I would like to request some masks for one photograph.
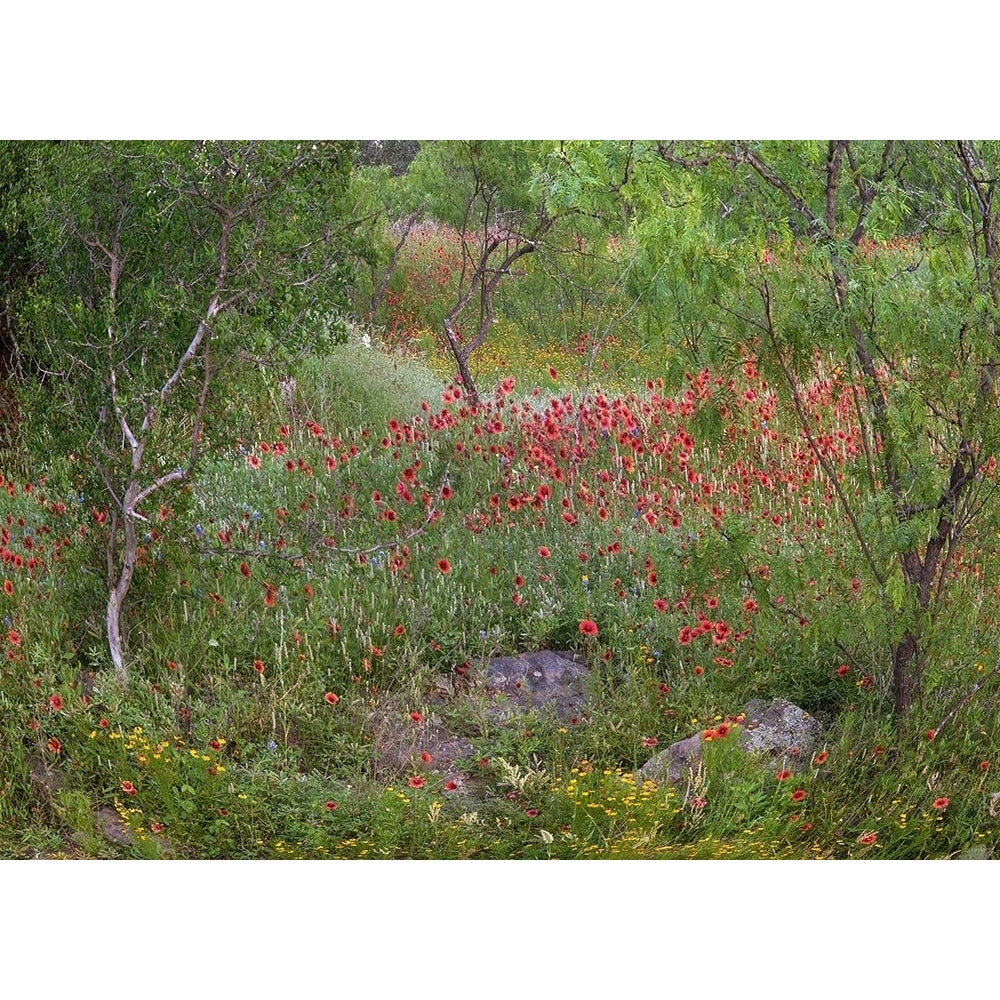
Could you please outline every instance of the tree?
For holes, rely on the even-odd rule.
[[[462,258],[457,294],[442,322],[446,343],[454,358],[461,381],[474,406],[480,399],[470,368],[470,357],[485,341],[495,320],[494,298],[501,283],[510,279],[519,260],[535,252],[552,233],[558,218],[547,211],[544,195],[534,184],[537,169],[551,143],[460,141],[425,144],[410,169],[410,182],[425,202],[430,216],[458,229]],[[466,332],[464,316],[472,313],[471,331]]]
[[[19,417],[16,397],[11,384],[20,367],[13,289],[24,286],[29,279],[32,267],[29,249],[29,235],[21,210],[21,203],[27,189],[27,155],[24,143],[0,142],[0,453],[11,453],[16,440]]]
[[[724,353],[737,342],[751,346],[784,384],[808,444],[836,494],[880,597],[896,713],[907,716],[924,691],[924,673],[955,556],[985,506],[986,471],[994,466],[998,445],[996,380],[1000,358],[1000,217],[994,196],[1000,150],[993,142],[928,143],[831,141],[826,143],[660,143],[648,145],[629,193],[645,202],[638,231],[652,257],[687,267],[692,247],[700,248],[696,291],[675,313],[677,324],[688,324],[699,309],[702,332],[711,324],[716,347]],[[852,473],[861,491],[851,495],[816,441],[802,397],[819,353],[851,373],[864,448]],[[685,281],[684,269],[675,267],[672,281]],[[697,236],[691,236],[691,211],[696,212]]]
[[[38,399],[50,422],[61,429],[60,442],[88,456],[111,510],[107,539],[108,591],[106,629],[109,654],[118,676],[127,672],[128,650],[124,610],[137,566],[141,539],[153,518],[149,505],[192,480],[216,430],[212,422],[223,377],[235,378],[240,365],[264,357],[286,356],[320,336],[337,336],[336,315],[346,300],[348,260],[358,249],[349,220],[341,218],[354,150],[350,143],[82,143],[27,146],[31,184],[21,202],[39,272],[31,286],[18,286],[17,306],[44,392]]]

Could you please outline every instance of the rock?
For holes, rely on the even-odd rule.
[[[744,716],[739,733],[739,745],[744,751],[793,769],[807,766],[823,737],[823,727],[808,713],[784,699],[775,699],[769,703],[759,700],[752,701],[743,708]],[[702,760],[702,735],[700,732],[673,744],[641,766],[635,774],[638,781],[650,780],[677,784],[688,774],[696,769]]]
[[[811,715],[792,703],[775,697],[769,704],[759,700],[750,701],[743,709],[745,715],[739,737],[741,747],[748,752],[763,755],[794,770],[806,766],[823,739],[823,728]]]
[[[47,761],[40,755],[34,755],[29,760],[29,774],[32,783],[44,802],[51,807],[56,795],[63,786],[64,782],[63,775],[58,771],[53,769]]]
[[[95,812],[94,817],[95,826],[98,833],[113,843],[120,846],[127,846],[133,844],[134,836],[132,832],[123,822],[115,810],[109,807],[102,807]]]
[[[959,855],[957,860],[987,860],[991,857],[990,852],[987,846],[983,844],[979,844],[971,847]]]
[[[680,783],[685,774],[695,770],[702,760],[702,736],[700,732],[675,743],[651,759],[638,770],[636,777],[639,783],[650,780],[660,783],[665,781],[674,784]]]
[[[485,678],[487,686],[493,693],[505,695],[509,703],[523,710],[542,710],[550,707],[559,718],[568,720],[583,715],[586,697],[585,685],[590,670],[582,663],[577,661],[572,653],[542,650],[513,657],[498,657],[488,660],[485,665]]]

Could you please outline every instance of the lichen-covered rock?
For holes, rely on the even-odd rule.
[[[794,770],[797,766],[806,766],[823,739],[823,727],[810,714],[792,703],[783,699],[775,698],[769,703],[759,700],[750,701],[743,709],[745,714],[739,738],[741,747],[748,752],[762,755],[785,764]]]
[[[739,734],[739,743],[742,750],[794,770],[807,765],[823,738],[823,728],[811,715],[792,703],[782,699],[775,699],[769,703],[759,700],[748,703],[743,709],[744,715]],[[670,746],[645,763],[635,774],[638,781],[650,780],[678,784],[701,764],[703,735],[699,732]]]

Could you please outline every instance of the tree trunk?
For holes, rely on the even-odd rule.
[[[451,316],[444,319],[444,327],[449,347],[455,359],[464,390],[471,405],[478,407],[481,402],[477,389],[468,364],[468,353],[464,351],[452,326]]]
[[[891,652],[896,715],[901,718],[906,717],[911,711],[920,686],[920,651],[917,638],[911,631],[907,631],[903,638],[893,646]]]
[[[131,585],[138,558],[138,541],[134,518],[130,514],[130,504],[126,503],[126,510],[123,516],[124,545],[121,568],[113,587],[109,579],[109,595],[106,619],[106,627],[109,650],[116,675],[120,679],[124,680],[127,671],[126,660],[126,637],[123,632],[122,613],[125,601]],[[113,527],[109,547],[109,571],[112,566],[116,541]],[[129,492],[133,491],[134,483]]]

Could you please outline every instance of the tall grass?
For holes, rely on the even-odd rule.
[[[194,487],[151,514],[129,620],[131,675],[123,687],[105,669],[100,635],[101,543],[108,512],[71,492],[72,472],[28,486],[5,477],[4,610],[2,849],[9,857],[37,851],[95,856],[304,857],[934,857],[994,849],[994,756],[999,739],[989,691],[960,705],[941,732],[926,736],[969,681],[987,677],[997,601],[974,576],[993,572],[994,549],[968,553],[935,668],[949,679],[940,703],[929,697],[919,736],[896,727],[887,708],[888,655],[874,627],[872,586],[823,479],[777,399],[749,363],[727,373],[698,373],[672,392],[651,372],[635,392],[575,391],[548,373],[574,364],[551,353],[525,379],[500,366],[487,375],[493,398],[478,412],[423,364],[357,340],[294,368],[292,392],[262,377],[243,410],[255,423],[207,463]],[[677,789],[636,782],[635,771],[657,748],[735,717],[747,699],[788,696],[823,719],[829,743],[788,786],[772,767],[735,751],[738,727],[707,743],[703,766]],[[479,667],[491,655],[541,648],[573,649],[591,665],[587,713],[570,720],[544,712],[498,712]],[[810,400],[848,490],[855,481],[856,432],[843,402],[847,385],[818,371]],[[93,818],[103,810],[130,832],[127,844],[97,834]],[[446,736],[462,740],[463,754],[442,768],[434,757]]]

